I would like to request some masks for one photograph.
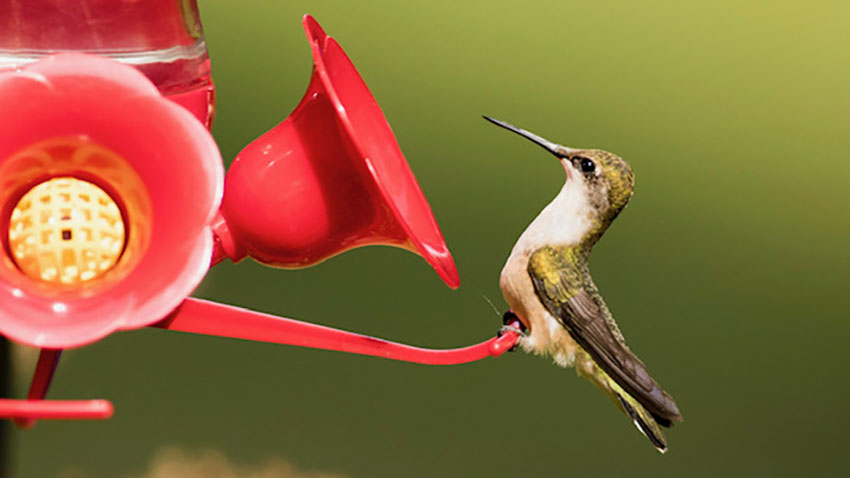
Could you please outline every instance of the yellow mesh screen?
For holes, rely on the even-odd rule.
[[[57,177],[38,184],[26,193],[15,206],[9,222],[9,246],[17,266],[29,277],[47,282],[74,285],[95,279],[103,275],[117,262],[123,250],[125,238],[125,227],[121,213],[115,201],[99,187],[89,182],[71,177]]]

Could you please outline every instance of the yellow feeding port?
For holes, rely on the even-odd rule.
[[[14,208],[9,222],[8,241],[10,251],[18,267],[31,278],[46,282],[67,285],[76,285],[99,278],[116,264],[123,251],[125,239],[125,225],[119,206],[104,190],[90,182],[71,177],[56,177],[36,185],[23,195]]]

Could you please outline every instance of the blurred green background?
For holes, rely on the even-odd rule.
[[[570,146],[607,148],[630,161],[636,172],[636,195],[593,254],[592,272],[630,344],[681,407],[686,421],[668,432],[670,451],[662,457],[596,387],[541,359],[517,353],[464,366],[428,367],[329,352],[149,330],[117,334],[66,356],[50,393],[53,398],[109,398],[117,406],[114,418],[105,422],[42,422],[29,432],[14,431],[13,477],[145,476],[161,447],[221,451],[231,462],[248,468],[277,458],[293,465],[296,477],[327,473],[349,477],[512,476],[839,476],[850,466],[848,273],[850,109],[850,4],[843,1],[717,1],[333,2],[199,1],[217,86],[217,117],[213,131],[227,162],[247,143],[285,117],[299,101],[309,79],[311,59],[299,18],[309,12],[344,46],[384,110],[442,228],[461,273],[462,288],[451,292],[421,259],[403,250],[373,247],[352,251],[311,269],[285,272],[246,262],[217,266],[194,295],[418,345],[449,348],[491,336],[501,323],[487,299],[505,309],[497,284],[500,269],[518,235],[563,184],[562,169],[541,149],[480,119],[490,114]]]

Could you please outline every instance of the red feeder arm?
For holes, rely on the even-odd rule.
[[[429,349],[412,346],[319,325],[257,312],[194,298],[188,298],[172,316],[152,326],[169,330],[257,341],[344,352],[428,365],[452,365],[473,362],[492,356],[498,356],[515,346],[518,338],[517,333],[510,330],[501,335],[471,346],[452,349]],[[519,329],[519,320],[510,325]]]
[[[430,365],[461,364],[503,354],[518,342],[518,321],[502,335],[472,346],[445,350],[426,349],[188,297],[214,263],[248,257],[275,267],[296,268],[314,264],[354,247],[373,244],[397,246],[421,255],[451,289],[460,286],[456,267],[428,204],[376,102],[344,51],[311,17],[305,16],[304,25],[313,55],[314,71],[308,90],[298,107],[286,120],[247,146],[235,159],[225,179],[218,148],[206,127],[210,119],[197,111],[211,111],[211,94],[207,107],[194,111],[157,88],[135,68],[105,58],[78,54],[55,55],[0,74],[0,104],[15,115],[0,114],[0,284],[0,334],[42,350],[26,400],[0,399],[0,418],[13,418],[20,427],[30,426],[38,419],[104,419],[112,415],[112,405],[106,400],[60,401],[44,400],[62,349],[89,344],[113,332],[150,326],[177,331],[339,351]]]

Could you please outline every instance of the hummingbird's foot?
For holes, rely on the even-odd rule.
[[[519,318],[512,310],[507,310],[503,315],[502,321],[504,326],[510,326],[514,328],[519,328],[522,334],[522,335],[526,335],[525,331],[525,327],[522,322]]]
[[[508,310],[503,316],[503,326],[498,330],[497,336],[501,337],[504,333],[511,332],[515,333],[520,337],[526,337],[527,334],[524,326],[517,316],[512,311]],[[513,351],[516,349],[517,345],[515,345],[508,351]]]

